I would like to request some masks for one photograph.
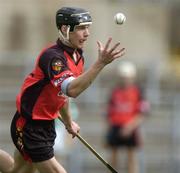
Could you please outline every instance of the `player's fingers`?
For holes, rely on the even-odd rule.
[[[101,42],[99,41],[97,41],[98,48],[99,52],[101,50],[103,50],[103,46]]]
[[[117,51],[115,51],[111,54],[113,57],[118,55],[123,54],[123,56],[125,52],[125,48],[123,48]]]
[[[112,40],[112,38],[109,38],[107,42],[106,43],[104,50],[106,51],[109,47],[110,44]]]
[[[121,57],[125,55],[125,52],[123,52],[119,54],[114,56],[113,59],[116,59]]]
[[[74,131],[72,134],[72,138],[76,137],[76,136],[80,131],[80,129],[78,129],[76,133]]]
[[[76,131],[77,135],[80,131],[80,128],[79,125]]]
[[[109,53],[112,53],[120,44],[120,42],[116,43],[109,51]]]
[[[72,138],[75,138],[76,135],[74,134],[72,134]]]

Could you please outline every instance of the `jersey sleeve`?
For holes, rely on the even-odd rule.
[[[69,78],[74,76],[73,74],[68,67],[67,62],[64,56],[62,55],[57,54],[52,52],[53,51],[48,51],[50,52],[45,52],[40,58],[39,62],[39,66],[43,72],[46,78],[56,87],[61,87],[61,85],[63,82],[65,80]]]

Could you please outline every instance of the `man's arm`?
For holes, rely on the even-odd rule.
[[[98,48],[98,58],[92,66],[84,73],[70,82],[67,87],[66,89],[67,93],[68,96],[72,97],[76,97],[81,93],[87,88],[88,88],[100,72],[105,66],[113,61],[118,58],[119,58],[124,55],[124,48],[119,48],[120,43],[116,43],[114,46],[110,47],[110,44],[112,40],[111,37],[107,42],[105,46],[105,47],[99,42],[97,42]]]
[[[73,121],[72,120],[70,113],[69,103],[69,99],[64,105],[59,112],[60,112],[61,117],[66,128],[69,133],[72,134],[72,135],[74,138],[76,134],[79,133],[80,129],[79,125]]]
[[[70,117],[69,104],[69,99],[60,110],[61,111],[59,111],[64,124],[67,126],[70,126],[72,122],[71,115]]]

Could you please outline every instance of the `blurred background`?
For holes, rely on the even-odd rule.
[[[55,23],[55,14],[57,10],[63,6],[71,6],[82,7],[89,10],[93,19],[93,24],[90,29],[91,35],[85,49],[85,67],[88,68],[95,60],[97,56],[97,48],[96,41],[99,40],[104,43],[109,37],[113,37],[113,42],[120,41],[122,45],[126,48],[126,54],[123,58],[134,62],[138,68],[138,79],[145,92],[147,98],[151,104],[151,109],[150,114],[141,127],[143,136],[143,146],[141,150],[138,154],[140,169],[140,173],[180,173],[180,92],[180,0],[52,0],[0,0],[0,36],[1,40],[0,45],[0,148],[13,155],[14,146],[11,141],[9,130],[10,123],[15,111],[15,99],[26,74],[30,72],[33,67],[35,59],[43,47],[56,41],[58,34]],[[76,105],[76,121],[81,125],[81,135],[108,161],[108,151],[104,146],[104,138],[107,126],[105,122],[106,108],[108,96],[117,79],[114,74],[118,60],[106,67],[91,86],[80,96],[74,101]],[[69,173],[77,172],[80,173],[108,172],[107,168],[99,161],[76,139],[72,140],[70,136],[63,130],[63,126],[59,123],[60,129],[60,134],[64,141],[60,140],[61,144],[57,149],[56,153],[58,160],[62,163]],[[123,12],[127,18],[126,22],[122,25],[116,25],[113,20],[114,15],[118,12]]]

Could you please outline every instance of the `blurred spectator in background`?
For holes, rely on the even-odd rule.
[[[140,145],[141,141],[140,138],[139,129],[138,129],[144,118],[144,114],[149,110],[149,106],[148,102],[143,99],[142,92],[139,87],[136,83],[136,79],[137,73],[135,65],[133,63],[129,62],[122,61],[119,65],[117,69],[118,81],[117,85],[112,91],[108,105],[107,116],[108,130],[107,137],[107,141],[108,147],[110,147],[112,152],[111,155],[111,164],[117,168],[119,164],[118,159],[118,150],[123,148],[127,149],[128,165],[128,173],[138,173],[138,166],[136,157],[135,152]]]

